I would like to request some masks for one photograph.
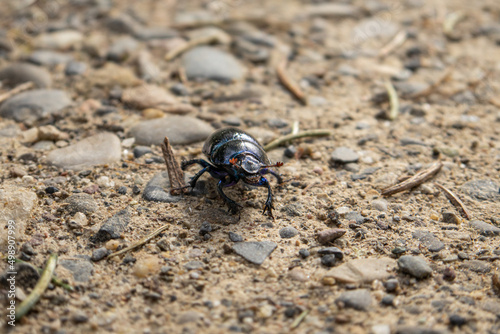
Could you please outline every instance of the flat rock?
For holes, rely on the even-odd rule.
[[[129,135],[135,138],[135,143],[138,145],[143,145],[147,146],[154,145],[160,145],[163,141],[166,135],[172,145],[178,145],[189,144],[205,140],[214,130],[208,123],[193,117],[187,116],[171,116],[165,118],[149,120],[141,122],[135,126],[130,130]]]
[[[475,229],[479,231],[482,235],[487,236],[499,235],[500,233],[500,228],[497,227],[491,224],[478,220],[474,220],[470,222],[470,226]]]
[[[426,260],[422,257],[406,255],[407,256],[402,256],[398,259],[397,263],[401,271],[410,275],[418,279],[422,279],[430,276],[432,272],[432,268],[427,264]]]
[[[71,214],[76,214],[74,213],[80,212],[87,215],[92,213],[97,210],[97,205],[95,201],[91,195],[84,193],[79,193],[69,196],[66,200],[67,206],[65,207],[67,211]]]
[[[80,170],[91,166],[112,163],[120,160],[121,156],[121,145],[120,140],[115,134],[109,133],[102,133],[86,138],[72,145],[52,151],[47,155],[47,163],[65,169]]]
[[[299,233],[295,228],[291,226],[288,226],[281,229],[280,228],[279,234],[281,238],[285,239],[289,238],[293,238],[295,236]]]
[[[371,294],[370,294],[369,290],[365,289],[359,289],[355,290],[343,292],[336,300],[336,303],[341,305],[347,308],[351,308],[362,311],[367,311],[370,306],[372,302]]]
[[[186,53],[182,59],[182,65],[185,69],[186,75],[189,80],[213,80],[225,82],[241,79],[244,75],[244,68],[233,56],[216,48],[205,46],[201,46],[192,49]]]
[[[33,122],[47,117],[58,112],[72,103],[71,99],[64,91],[60,90],[37,89],[21,93],[12,97],[3,103],[0,108],[0,116],[5,118],[12,119],[18,122]]]
[[[175,97],[170,93],[161,87],[154,85],[147,84],[136,87],[130,88],[125,89],[122,94],[122,101],[132,107],[140,109],[152,108],[156,108],[160,109],[166,106],[171,105],[177,102]]]
[[[481,273],[487,273],[491,271],[491,267],[490,264],[484,261],[478,260],[468,260],[470,261],[465,261],[461,264],[460,268],[468,269],[474,272]]]
[[[73,60],[73,56],[69,54],[62,53],[48,50],[36,50],[26,59],[30,62],[38,65],[51,66],[55,66],[61,64],[65,64]]]
[[[277,248],[277,244],[273,242],[269,241],[263,241],[261,242],[239,242],[234,244],[232,248],[234,252],[250,262],[259,265],[261,265],[268,256]]]
[[[76,282],[80,282],[84,283],[89,281],[93,273],[93,264],[85,258],[76,257],[69,259],[61,259],[59,262],[60,265],[70,271],[73,275],[73,277]]]
[[[381,281],[387,279],[391,274],[390,270],[396,265],[396,260],[387,257],[382,258],[373,258],[357,259],[351,260],[337,267],[330,269],[325,276],[335,278],[336,281],[340,283],[353,284],[370,283],[375,280],[379,280]]]
[[[339,163],[346,163],[357,162],[359,159],[359,155],[353,150],[349,148],[345,147],[339,147],[334,150],[334,151],[331,156],[331,160],[334,162]]]
[[[429,251],[433,252],[437,252],[445,248],[445,247],[444,243],[440,240],[431,232],[419,230],[412,232],[413,239],[414,238],[420,241]]]
[[[5,67],[0,70],[0,81],[2,81],[6,84],[12,86],[16,86],[22,83],[31,81],[38,88],[47,88],[52,85],[52,81],[50,73],[45,69],[41,67],[27,63],[14,63]]]
[[[486,180],[476,180],[470,181],[462,185],[460,188],[464,193],[475,199],[482,201],[486,200],[491,201],[500,201],[500,189],[499,185],[492,180],[484,179]]]
[[[143,199],[148,201],[159,202],[164,202],[171,203],[180,201],[183,198],[180,196],[172,196],[168,190],[170,186],[169,180],[167,172],[160,172],[153,177],[147,184],[143,192]]]
[[[37,36],[34,41],[34,44],[37,49],[64,50],[77,46],[83,39],[83,34],[77,31],[73,30],[62,30],[58,31],[49,33],[44,33]]]
[[[127,208],[118,212],[110,218],[102,225],[97,233],[93,236],[92,241],[97,242],[103,242],[107,241],[111,239],[116,239],[120,238],[123,233],[130,222],[131,218],[130,214]]]
[[[37,201],[37,195],[33,192],[25,189],[5,186],[5,189],[0,190],[0,226],[2,226],[3,233],[0,233],[0,252],[7,254],[8,234],[7,232],[9,228],[14,230],[17,243],[23,239],[26,228],[27,221],[30,217],[32,210],[36,207]]]

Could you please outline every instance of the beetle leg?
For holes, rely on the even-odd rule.
[[[223,191],[223,188],[231,186],[237,183],[235,180],[230,178],[228,182],[226,182],[226,179],[221,179],[218,183],[217,188],[219,193],[225,202],[228,204],[229,210],[232,214],[236,214],[241,206],[233,200],[228,197]]]
[[[264,206],[263,213],[264,215],[266,212],[267,211],[270,217],[274,219],[272,212],[274,208],[273,203],[273,199],[271,186],[267,179],[266,178],[262,176],[259,182],[255,185],[260,186],[266,186],[268,189],[268,196]],[[270,171],[268,172],[274,175],[275,174]]]
[[[189,187],[193,188],[191,189],[195,188],[196,184],[196,183],[201,176],[207,171],[210,169],[210,165],[209,167],[206,167],[197,172],[197,174],[196,174],[190,179],[189,183]]]
[[[283,179],[282,178],[279,174],[272,170],[267,168],[264,168],[260,170],[260,174],[262,175],[269,174],[273,175],[277,180],[279,184],[283,183]]]
[[[194,164],[198,164],[205,168],[211,166],[211,164],[206,161],[202,159],[191,159],[193,160],[183,161],[181,163],[181,169],[184,170],[189,166]]]

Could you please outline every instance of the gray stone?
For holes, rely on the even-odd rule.
[[[484,261],[476,260],[468,260],[470,261],[465,261],[461,264],[461,268],[469,269],[470,270],[474,272],[481,273],[487,273],[491,271],[491,267],[490,264]]]
[[[38,90],[33,90],[21,93],[12,97],[3,103],[0,108],[0,116],[5,118],[12,119],[18,122],[33,122],[47,117],[57,112],[70,105],[72,102],[69,96],[64,91],[58,90],[50,90],[40,89]]]
[[[413,238],[414,238],[420,241],[429,251],[433,252],[437,252],[445,248],[445,247],[444,243],[440,240],[431,232],[421,230],[417,230],[412,233]]]
[[[69,76],[78,75],[84,74],[87,69],[87,64],[83,62],[73,61],[71,61],[67,63],[65,70],[65,74]]]
[[[152,149],[150,147],[146,146],[139,146],[141,145],[137,146],[133,149],[134,158],[139,158],[149,153],[153,153]]]
[[[176,37],[180,34],[176,30],[160,27],[147,27],[139,26],[134,28],[134,35],[137,39],[145,41],[156,39],[167,39]]]
[[[61,266],[69,270],[73,275],[73,277],[76,282],[80,282],[84,283],[89,281],[93,273],[93,264],[85,258],[76,257],[69,259],[62,259],[58,262]]]
[[[341,305],[347,308],[351,308],[362,311],[367,311],[372,303],[372,299],[369,290],[365,289],[359,289],[355,290],[343,292],[336,300],[336,303]]]
[[[422,279],[427,277],[431,275],[432,270],[424,258],[416,256],[412,256],[406,255],[408,256],[402,256],[398,259],[397,263],[401,271],[410,275],[418,279]]]
[[[387,211],[388,207],[388,204],[386,200],[382,199],[378,200],[376,200],[372,201],[372,208],[378,211],[384,212]]]
[[[280,228],[279,234],[282,239],[292,238],[298,234],[298,230],[291,226],[288,226],[281,229]]]
[[[119,39],[112,44],[109,49],[107,53],[107,59],[114,61],[119,62],[126,60],[133,52],[137,50],[138,42],[133,38],[127,36]]]
[[[482,235],[487,236],[499,235],[500,233],[500,228],[497,227],[491,224],[478,220],[474,220],[470,222],[470,226],[475,229],[479,231]]]
[[[120,238],[123,233],[130,222],[131,218],[128,209],[125,209],[118,212],[110,218],[103,224],[99,230],[92,238],[92,242],[103,242],[107,241],[111,239],[116,239]]]
[[[290,203],[286,205],[285,205],[282,207],[281,207],[280,211],[285,213],[289,216],[294,217],[299,217],[303,215],[303,208],[302,204],[298,203]]]
[[[233,232],[229,232],[229,239],[233,242],[242,242],[243,240],[242,236],[238,234]]]
[[[204,79],[226,82],[241,79],[244,74],[244,70],[242,66],[232,55],[212,47],[205,46],[202,46],[194,48],[185,54],[182,60],[182,64],[189,80]]]
[[[184,266],[184,268],[189,271],[193,270],[197,270],[201,269],[205,266],[203,262],[196,260],[188,262]]]
[[[382,281],[388,278],[391,274],[390,270],[396,265],[396,260],[385,257],[383,258],[373,258],[357,259],[351,260],[335,268],[333,268],[327,272],[326,277],[333,277],[338,283],[355,284],[370,283],[376,280]]]
[[[351,211],[346,214],[344,218],[349,221],[354,221],[358,224],[363,224],[366,220],[367,218],[363,216],[359,213],[355,211]]]
[[[447,330],[443,329],[434,329],[425,327],[411,326],[401,326],[403,327],[398,327],[395,332],[395,334],[446,334],[451,333]]]
[[[484,179],[486,180],[476,180],[470,181],[462,185],[460,188],[463,192],[473,198],[481,201],[485,200],[494,201],[500,201],[500,189],[499,185],[492,180]]]
[[[28,61],[38,65],[51,66],[55,66],[61,64],[65,64],[74,59],[72,55],[48,50],[36,50],[28,57]]]
[[[331,156],[331,160],[336,163],[346,163],[357,162],[359,159],[359,155],[353,150],[349,148],[345,147],[339,147],[334,150],[334,151]]]
[[[45,69],[41,67],[34,65],[26,63],[15,63],[9,65],[5,67],[0,70],[0,81],[2,81],[6,84],[12,86],[16,86],[22,83],[30,81],[38,88],[47,88],[51,86],[52,80],[49,72]]]
[[[187,116],[172,116],[169,117],[144,121],[138,124],[131,129],[129,135],[135,137],[135,144],[148,146],[153,145],[160,145],[163,141],[166,135],[172,145],[178,145],[189,144],[205,140],[214,130],[208,123],[193,117]]]
[[[84,193],[77,193],[67,198],[66,200],[67,206],[66,204],[65,208],[70,214],[74,214],[78,212],[83,213],[87,215],[96,211],[97,209],[97,205],[95,201],[91,195]]]
[[[155,175],[147,184],[144,190],[143,194],[143,198],[148,201],[161,202],[166,202],[171,203],[180,201],[182,199],[181,196],[175,196],[171,195],[169,191],[165,191],[165,189],[169,189],[170,186],[167,172],[162,172]]]
[[[176,322],[180,325],[197,322],[203,318],[203,314],[200,313],[195,311],[186,311],[177,318]]]
[[[0,137],[6,137],[10,138],[15,137],[21,133],[21,129],[20,128],[17,124],[13,123],[10,123],[0,128]]]
[[[268,256],[277,248],[277,244],[273,242],[269,241],[263,241],[261,242],[243,242],[235,243],[232,248],[234,252],[250,262],[259,265],[261,265]]]
[[[64,169],[81,170],[95,165],[108,164],[121,160],[121,145],[120,140],[114,133],[101,133],[96,135],[86,138],[72,145],[52,151],[47,155],[47,163]]]
[[[99,247],[101,248],[95,249],[92,253],[91,260],[95,262],[99,261],[105,258],[110,252],[109,250],[104,247]]]

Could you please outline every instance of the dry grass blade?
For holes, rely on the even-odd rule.
[[[307,98],[305,94],[300,88],[296,82],[291,78],[290,77],[286,71],[286,61],[283,61],[277,66],[276,71],[279,79],[282,84],[299,100],[302,104],[307,105]]]
[[[108,259],[128,252],[129,251],[141,246],[148,242],[153,238],[161,233],[170,227],[169,225],[164,225],[158,229],[153,232],[149,234],[145,237],[132,245],[121,250],[111,254],[108,257]]]
[[[170,186],[170,193],[173,195],[178,195],[182,193],[187,193],[189,190],[185,187],[184,174],[175,158],[173,151],[170,145],[167,137],[165,137],[162,145],[162,149],[163,155],[166,165],[169,178]]]
[[[306,317],[310,311],[308,310],[304,310],[294,321],[291,325],[290,328],[293,329],[297,328],[300,324]]]
[[[401,31],[397,34],[394,37],[389,43],[380,50],[378,56],[380,57],[384,57],[388,55],[398,48],[398,47],[402,46],[407,39],[407,32],[403,30],[404,31]]]
[[[73,292],[74,290],[74,288],[69,284],[65,283],[54,275],[51,281],[53,285],[59,286],[63,288],[68,291]],[[39,274],[42,274],[43,273],[43,269],[35,267],[28,263],[22,260],[16,258],[14,261],[17,263],[22,263],[31,266],[39,272]]]
[[[199,38],[193,39],[182,45],[172,50],[165,56],[165,60],[168,61],[172,60],[181,54],[194,47],[200,45],[205,44],[209,44],[217,42],[219,40],[218,36],[211,35],[209,36],[204,36]]]
[[[11,97],[22,92],[31,88],[34,86],[33,82],[30,81],[22,84],[1,95],[0,96],[0,103],[1,103]]]
[[[396,91],[394,87],[390,81],[386,81],[385,85],[389,98],[390,106],[390,110],[388,115],[388,119],[390,120],[394,120],[396,119],[399,112],[399,98]]]
[[[452,73],[452,69],[451,68],[446,71],[444,75],[426,89],[409,96],[408,98],[413,99],[424,97],[425,97],[433,93],[439,86],[450,78]]]
[[[57,262],[57,254],[54,253],[50,255],[48,260],[40,278],[34,288],[30,294],[16,309],[16,313],[15,317],[17,321],[22,318],[38,301],[48,286],[52,279],[53,275]]]
[[[407,190],[411,189],[425,182],[431,178],[440,171],[443,165],[442,162],[436,162],[432,166],[425,170],[421,171],[403,182],[388,188],[382,190],[382,196],[390,196],[397,193]]]
[[[313,130],[305,131],[293,134],[286,135],[275,140],[271,142],[264,146],[264,151],[269,151],[276,148],[285,143],[292,140],[307,137],[329,136],[333,134],[330,130],[320,129],[316,129],[318,130]]]
[[[456,207],[460,213],[464,218],[468,219],[472,218],[470,213],[461,200],[452,192],[448,189],[441,185],[437,183],[434,183],[435,186],[441,190],[452,204]]]

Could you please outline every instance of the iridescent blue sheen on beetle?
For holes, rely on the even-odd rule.
[[[180,167],[184,170],[189,166],[193,164],[200,164],[203,168],[189,181],[189,187],[194,188],[199,177],[205,172],[209,172],[211,176],[219,180],[217,187],[219,193],[228,206],[231,213],[237,213],[239,205],[236,202],[225,195],[222,188],[234,185],[240,180],[250,185],[268,187],[268,196],[264,206],[263,215],[267,211],[272,218],[273,200],[272,191],[269,182],[263,175],[270,174],[277,178],[278,183],[282,183],[282,178],[274,171],[269,168],[274,167],[280,167],[284,163],[278,162],[273,166],[262,146],[252,136],[240,129],[234,128],[224,128],[216,131],[206,140],[202,150],[209,160],[197,159],[182,162]]]

